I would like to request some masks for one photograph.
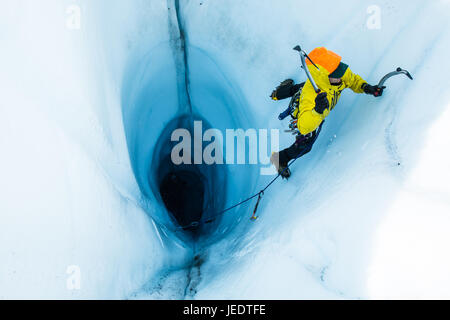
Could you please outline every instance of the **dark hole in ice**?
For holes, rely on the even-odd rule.
[[[179,141],[171,141],[171,134],[177,129],[187,130],[193,138],[194,136],[193,121],[201,120],[205,129],[210,128],[209,124],[203,119],[184,115],[171,120],[160,135],[154,150],[152,165],[148,178],[149,183],[155,182],[154,186],[167,212],[178,228],[188,231],[194,237],[207,233],[209,229],[205,225],[206,221],[217,219],[210,217],[224,206],[225,191],[221,188],[226,184],[226,168],[220,165],[194,164],[193,149],[191,149],[190,161],[187,163],[175,164],[172,158],[172,149]]]
[[[180,90],[179,79],[173,61],[173,51],[166,43],[154,48],[142,59],[131,59],[123,77],[122,100],[123,120],[130,160],[135,178],[142,196],[139,203],[142,207],[154,220],[163,233],[175,231],[180,238],[186,241],[201,239],[214,242],[239,222],[240,216],[249,210],[248,206],[239,206],[223,214],[224,209],[237,203],[253,192],[259,176],[259,167],[254,165],[202,164],[175,165],[171,159],[171,150],[180,141],[171,141],[173,130],[185,128],[194,139],[193,121],[202,121],[202,133],[214,128],[225,135],[227,129],[254,128],[253,118],[247,113],[248,104],[239,87],[228,77],[228,73],[220,68],[218,63],[204,50],[190,46],[189,71],[189,90],[192,110],[186,107]],[[202,152],[211,141],[203,142]],[[224,161],[226,149],[222,140]]]
[[[203,181],[199,174],[188,170],[181,170],[179,171],[172,171],[164,177],[160,185],[160,193],[167,210],[172,214],[179,225],[189,230],[195,229],[195,226],[185,227],[195,222],[199,221],[202,218],[205,188]]]

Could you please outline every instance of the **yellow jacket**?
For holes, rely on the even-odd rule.
[[[361,76],[354,74],[348,67],[342,78],[342,82],[338,85],[331,85],[328,78],[329,72],[323,67],[318,64],[319,70],[313,65],[308,65],[308,68],[316,84],[322,92],[326,92],[330,107],[320,114],[315,111],[315,99],[317,95],[310,81],[308,79],[303,88],[300,96],[299,107],[295,110],[293,114],[298,120],[297,125],[301,134],[305,135],[315,130],[329,114],[331,110],[335,107],[340,97],[341,92],[346,88],[350,88],[356,93],[363,93],[363,89],[360,87],[367,82],[360,77]]]

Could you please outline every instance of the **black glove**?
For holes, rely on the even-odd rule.
[[[382,96],[383,92],[383,91],[386,87],[385,86],[381,87],[369,85],[369,84],[366,83],[362,85],[362,87],[363,91],[367,94],[374,95],[372,96],[378,97]]]
[[[274,100],[282,100],[293,96],[296,92],[295,90],[298,85],[294,85],[294,81],[291,79],[287,79],[280,83],[280,84],[272,93],[270,97]]]
[[[323,93],[318,94],[316,98],[315,99],[315,104],[316,102],[315,108],[314,108],[317,113],[321,114],[323,113],[325,109],[329,108],[329,103],[327,97],[327,93],[325,92],[321,92]]]

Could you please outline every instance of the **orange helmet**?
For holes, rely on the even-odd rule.
[[[316,48],[309,53],[309,57],[314,63],[319,65],[327,70],[329,75],[336,71],[337,71],[338,67],[344,67],[344,73],[348,66],[342,63],[341,62],[341,56],[329,50],[324,47]],[[311,61],[307,60],[307,65],[312,65]],[[340,77],[342,77],[343,73],[339,72],[341,74]]]

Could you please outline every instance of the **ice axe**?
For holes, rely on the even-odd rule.
[[[297,46],[293,48],[293,50],[298,51],[300,55],[302,66],[315,91],[317,94],[320,93],[320,89],[317,86],[315,82],[306,65],[306,61],[305,58],[306,58],[318,69],[319,69],[309,57],[301,48],[298,44]]]
[[[406,70],[403,69],[399,67],[396,70],[385,75],[379,82],[377,86],[377,87],[381,89],[381,90],[385,88],[384,83],[390,78],[397,75],[402,74],[406,75],[409,79],[413,80],[413,78],[410,73]]]

